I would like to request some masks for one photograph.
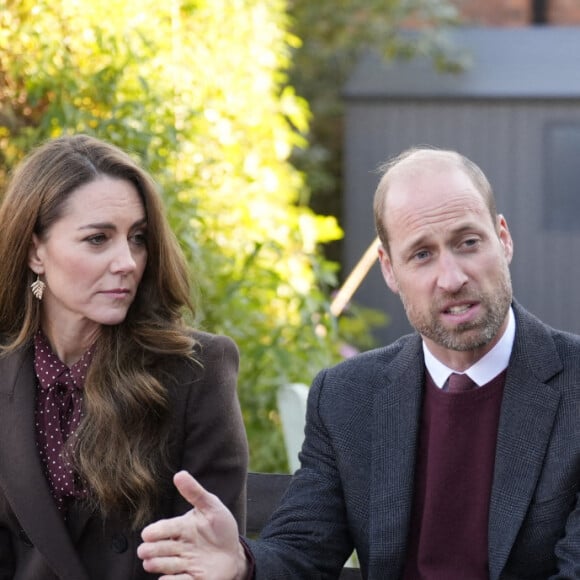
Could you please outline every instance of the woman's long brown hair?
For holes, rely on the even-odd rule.
[[[190,358],[194,343],[182,318],[184,307],[193,313],[187,264],[164,215],[162,202],[152,179],[124,152],[109,144],[85,135],[60,137],[48,142],[31,153],[15,170],[0,208],[0,329],[2,340],[0,354],[7,354],[30,346],[40,323],[40,305],[29,289],[35,277],[28,267],[28,254],[33,233],[42,239],[61,216],[68,198],[77,188],[104,175],[129,181],[137,188],[145,208],[147,220],[147,265],[135,299],[121,325],[102,326],[84,387],[84,418],[71,443],[70,452],[78,474],[88,488],[90,501],[106,516],[119,510],[128,514],[134,528],[141,527],[153,515],[164,464],[168,409],[167,393],[156,372],[158,357],[185,356]]]

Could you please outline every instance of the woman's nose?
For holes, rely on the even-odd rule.
[[[136,268],[136,261],[134,256],[128,243],[121,243],[116,250],[116,253],[112,262],[111,267],[113,272],[129,273]]]

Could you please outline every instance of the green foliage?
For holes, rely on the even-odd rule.
[[[457,23],[457,12],[451,0],[289,0],[289,12],[292,17],[292,31],[303,41],[294,48],[293,65],[290,71],[290,81],[298,93],[308,100],[313,116],[309,137],[310,149],[295,149],[293,163],[307,175],[307,182],[311,197],[307,202],[316,211],[323,211],[337,217],[341,223],[341,208],[343,109],[341,94],[344,85],[361,54],[368,50],[379,51],[387,60],[428,56],[438,69],[461,70],[466,63],[464,56],[456,47],[451,46],[443,29]],[[340,253],[340,243],[333,243],[327,255],[337,257]],[[417,34],[409,35],[409,27],[416,30]],[[369,231],[369,243],[373,234]]]
[[[200,306],[197,323],[207,330],[226,333],[235,339],[241,350],[239,389],[251,450],[251,468],[261,470],[282,470],[286,463],[275,403],[275,388],[284,381],[309,382],[317,370],[338,360],[341,343],[337,323],[329,313],[328,294],[335,281],[337,266],[321,257],[320,244],[340,238],[341,232],[334,218],[317,215],[300,201],[306,197],[303,177],[288,160],[292,149],[304,146],[309,123],[308,107],[287,84],[286,72],[297,39],[289,34],[284,0],[173,0],[165,2],[146,0],[5,0],[0,17],[0,181],[25,152],[47,138],[70,132],[86,132],[104,138],[135,154],[157,179],[164,194],[169,218],[190,261]]]

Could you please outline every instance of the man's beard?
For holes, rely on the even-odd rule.
[[[453,295],[448,295],[438,300],[438,304],[448,301],[465,301],[479,303],[483,308],[483,316],[474,321],[460,324],[451,329],[442,324],[439,318],[441,314],[441,307],[434,305],[427,314],[420,313],[410,306],[402,293],[400,295],[404,307],[410,322],[420,334],[447,349],[457,351],[468,351],[477,349],[486,345],[496,337],[505,319],[512,300],[512,289],[509,271],[506,267],[494,294],[472,293],[463,290]]]

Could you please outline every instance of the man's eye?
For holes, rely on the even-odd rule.
[[[430,255],[430,254],[427,250],[423,250],[414,254],[414,259],[418,261],[423,261],[427,259]]]

